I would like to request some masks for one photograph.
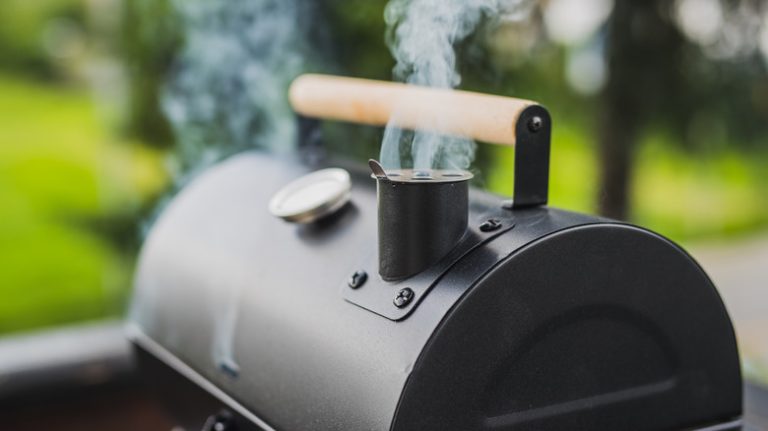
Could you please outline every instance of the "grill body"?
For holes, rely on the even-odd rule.
[[[741,381],[737,349],[730,320],[716,290],[701,268],[680,247],[653,233],[634,226],[552,208],[504,209],[501,198],[472,188],[469,197],[469,245],[437,265],[439,269],[391,284],[378,277],[376,184],[367,171],[350,166],[353,182],[351,203],[336,215],[309,225],[293,225],[270,216],[266,202],[283,184],[315,168],[258,153],[246,153],[215,166],[186,187],[169,205],[150,232],[140,258],[129,328],[141,368],[168,402],[185,430],[203,429],[220,420],[239,430],[613,430],[740,429]],[[412,286],[417,296],[406,310],[398,309],[391,301],[403,286]],[[347,284],[351,274],[363,270],[369,281],[353,291]],[[490,218],[503,226],[492,233],[474,229]]]

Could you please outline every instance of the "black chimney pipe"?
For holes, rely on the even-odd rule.
[[[416,274],[436,263],[455,247],[466,231],[468,219],[468,183],[472,176],[470,172],[458,170],[419,170],[405,169],[385,171],[378,162],[372,160],[368,163],[377,182],[379,273],[384,280],[391,281],[407,278]]]

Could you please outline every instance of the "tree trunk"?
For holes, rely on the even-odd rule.
[[[679,81],[677,66],[683,40],[667,12],[670,6],[667,1],[617,0],[608,24],[606,44],[606,56],[608,79],[601,95],[598,131],[600,171],[601,175],[598,199],[598,208],[601,215],[625,221],[630,215],[632,180],[635,150],[643,129],[647,127],[650,117],[657,111],[663,111],[664,104],[675,98]]]
[[[598,211],[604,216],[619,220],[628,220],[631,198],[631,187],[632,169],[634,162],[633,151],[637,141],[637,120],[628,115],[624,115],[620,106],[605,103],[605,111],[601,116],[599,143],[601,179],[598,200]]]

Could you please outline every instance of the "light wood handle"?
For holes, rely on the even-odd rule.
[[[537,102],[520,99],[463,91],[425,87],[391,82],[323,75],[307,74],[298,77],[292,84],[289,91],[289,100],[295,111],[303,116],[383,126],[389,123],[401,128],[425,130],[470,138],[486,142],[511,145],[515,143],[515,127],[521,111]]]

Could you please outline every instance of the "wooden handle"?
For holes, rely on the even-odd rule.
[[[499,96],[463,91],[425,87],[390,82],[325,75],[306,74],[298,77],[292,84],[289,91],[289,100],[295,111],[304,116],[383,126],[391,121],[396,127],[424,130],[465,137],[487,142],[511,145],[515,144],[515,126],[521,112],[526,108],[537,103],[531,101]]]

